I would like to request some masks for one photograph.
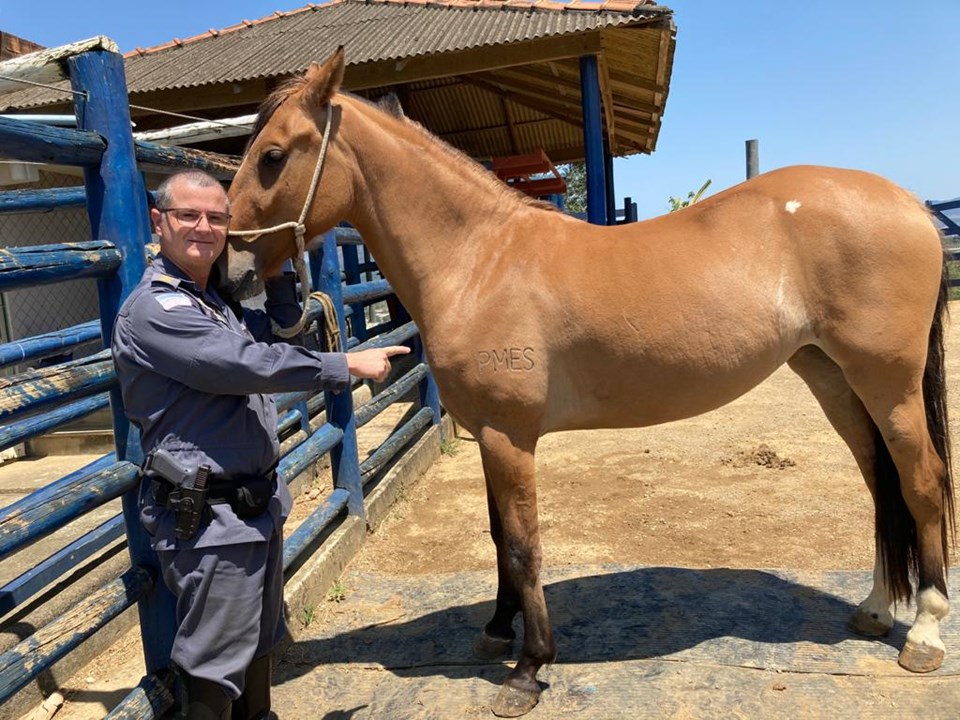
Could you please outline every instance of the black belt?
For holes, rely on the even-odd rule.
[[[213,475],[208,478],[206,501],[207,505],[218,504],[229,504],[236,514],[242,518],[257,517],[267,510],[270,499],[277,490],[277,475],[274,470],[265,475],[247,475],[227,477]],[[151,485],[151,490],[154,500],[165,507],[176,509],[176,505],[170,501],[177,499],[178,487],[163,478],[153,477]]]

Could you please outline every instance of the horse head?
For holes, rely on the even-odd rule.
[[[352,178],[344,146],[337,141],[341,108],[333,102],[343,80],[345,57],[341,46],[321,65],[313,62],[305,73],[282,84],[261,105],[253,133],[245,151],[243,160],[228,192],[233,219],[227,245],[218,262],[221,289],[225,294],[240,299],[257,293],[261,288],[261,279],[279,274],[284,262],[299,253],[294,227],[301,216],[306,238],[311,238],[333,227],[344,215],[352,199]],[[330,136],[325,157],[320,157],[326,127]],[[311,193],[312,179],[320,162],[317,188]]]

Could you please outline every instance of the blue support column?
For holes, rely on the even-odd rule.
[[[433,412],[432,425],[440,425],[441,421],[441,408],[438,390],[436,383],[433,377],[432,372],[428,372],[424,379],[418,383],[421,408],[430,408]],[[414,351],[419,362],[429,364],[424,345],[422,341],[422,337],[418,334],[415,339]],[[445,439],[441,434],[441,441]]]
[[[607,223],[606,212],[607,208],[602,124],[598,67],[596,56],[590,55],[580,57],[580,71],[587,185],[587,218],[590,223],[602,225]]]
[[[348,510],[351,515],[365,516],[362,485],[356,435],[356,418],[353,410],[352,391],[348,389],[335,394],[330,392],[325,392],[325,403],[328,422],[343,432],[342,441],[331,450],[331,463],[336,487],[346,489],[349,493]],[[345,350],[347,339],[341,280],[341,272],[335,232],[331,231],[324,236],[322,255],[316,286],[321,291],[329,295],[337,309],[340,332]]]
[[[144,247],[150,238],[149,218],[143,181],[136,164],[123,61],[119,54],[99,50],[72,57],[68,61],[73,89],[86,94],[75,98],[78,129],[96,131],[107,143],[100,165],[84,170],[89,217],[93,238],[111,240],[121,251],[125,259],[115,274],[98,282],[104,348],[109,347],[115,318],[121,304],[142,276],[145,266]],[[152,672],[168,667],[175,629],[175,600],[159,577],[157,558],[139,521],[137,488],[123,494],[122,503],[132,565],[146,568],[155,580],[151,589],[139,602],[140,623],[147,671]],[[142,459],[138,434],[125,419],[119,391],[113,390],[111,397],[117,457],[139,465]]]
[[[357,245],[344,245],[342,249],[346,284],[356,284],[361,281],[359,269],[359,254]],[[354,303],[350,306],[352,311],[351,322],[353,334],[361,343],[368,339],[365,314],[363,303]]]

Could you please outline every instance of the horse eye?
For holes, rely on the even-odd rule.
[[[285,159],[285,154],[280,149],[271,149],[264,154],[261,160],[263,164],[270,166],[275,166],[281,164]]]

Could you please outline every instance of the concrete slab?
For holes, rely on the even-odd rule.
[[[844,718],[897,716],[953,719],[960,716],[960,623],[947,618],[942,629],[948,657],[940,670],[924,676],[911,674],[897,666],[897,653],[912,619],[912,608],[901,607],[891,636],[877,640],[862,639],[845,630],[846,618],[870,589],[870,572],[796,573],[776,571],[613,566],[590,567],[574,566],[545,571],[545,590],[559,649],[558,662],[539,673],[546,690],[529,718]],[[339,605],[330,604],[290,649],[275,672],[276,705],[291,717],[352,718],[457,718],[490,717],[489,707],[511,662],[484,663],[472,658],[470,649],[477,634],[492,612],[496,572],[404,577],[372,572],[348,572],[342,580],[348,595]],[[954,575],[949,591],[957,598],[960,584]]]
[[[54,455],[43,457],[27,457],[3,464],[0,468],[0,507],[6,507],[27,495],[100,458],[103,454],[84,454],[70,456]],[[102,506],[7,558],[0,565],[0,586],[10,581],[94,528],[120,512],[120,501],[116,500]]]

